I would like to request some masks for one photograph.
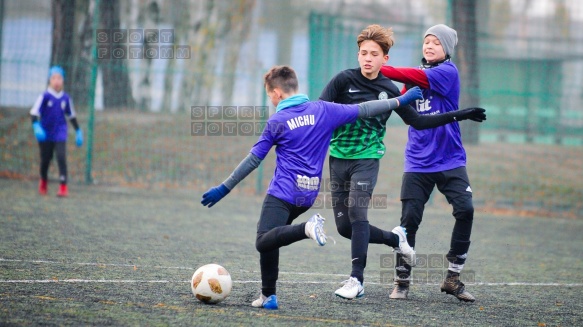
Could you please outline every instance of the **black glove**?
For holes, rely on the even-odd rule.
[[[486,113],[485,115],[486,110],[482,108],[476,107],[472,108],[468,108],[461,110],[455,111],[454,118],[457,121],[467,120],[467,119],[478,122],[482,122],[482,121],[486,120]]]

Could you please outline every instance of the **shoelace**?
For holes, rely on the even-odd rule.
[[[342,282],[343,286],[343,288],[348,289],[359,286],[358,285],[358,280],[357,280],[354,278],[349,278],[349,279]]]

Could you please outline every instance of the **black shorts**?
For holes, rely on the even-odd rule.
[[[259,221],[257,225],[257,233],[260,235],[269,231],[274,228],[291,224],[296,218],[305,212],[310,209],[310,207],[302,206],[297,206],[280,199],[269,194],[267,194],[264,200]]]
[[[352,190],[358,190],[368,192],[371,196],[376,185],[379,168],[379,159],[342,159],[329,156],[330,178],[330,189],[333,194],[337,192],[349,192]]]
[[[367,214],[370,201],[377,180],[379,168],[379,159],[341,159],[330,157],[329,161],[330,169],[330,179],[331,201],[338,230],[348,235],[348,231],[350,224],[359,221],[368,221]]]
[[[460,167],[454,169],[440,172],[430,173],[425,173],[407,172],[403,174],[401,193],[401,200],[406,200],[411,199],[422,200],[424,204],[428,199],[435,185],[441,193],[445,195],[449,203],[455,198],[462,196],[472,196],[472,192],[466,167]]]

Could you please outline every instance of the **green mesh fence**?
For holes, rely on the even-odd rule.
[[[460,39],[454,59],[460,70],[462,81],[462,106],[478,105],[487,109],[488,119],[484,124],[462,124],[476,204],[494,208],[529,210],[536,208],[582,216],[583,181],[583,41],[583,5],[576,1],[543,0],[537,1],[501,1],[420,0],[407,2],[382,0],[364,2],[239,0],[235,1],[194,0],[177,2],[116,0],[54,1],[0,1],[0,147],[0,176],[35,180],[38,176],[39,154],[27,114],[39,94],[46,89],[48,68],[55,63],[66,69],[65,89],[72,97],[86,138],[83,148],[74,147],[72,128],[67,149],[70,182],[143,187],[183,187],[201,191],[224,180],[255,142],[269,111],[261,76],[274,64],[291,64],[299,74],[300,91],[315,99],[332,76],[343,69],[357,66],[356,35],[372,22],[394,29],[396,42],[390,53],[389,65],[415,67],[420,63],[422,34],[432,24],[445,23],[456,28]],[[387,195],[388,201],[398,203],[406,129],[398,117],[391,117],[385,142],[388,147],[375,193]],[[235,193],[264,193],[274,169],[273,151],[260,168],[235,189]],[[51,164],[50,179],[57,179],[56,163]]]

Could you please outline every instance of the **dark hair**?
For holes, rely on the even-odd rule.
[[[385,56],[388,54],[390,49],[394,44],[393,33],[392,28],[384,28],[377,24],[373,24],[368,26],[364,29],[360,33],[357,38],[357,44],[359,48],[362,42],[369,40],[376,42],[381,48]]]
[[[287,66],[273,66],[264,76],[264,86],[271,90],[275,88],[279,88],[286,93],[290,93],[297,92],[298,88],[298,80],[295,71],[291,67]]]

